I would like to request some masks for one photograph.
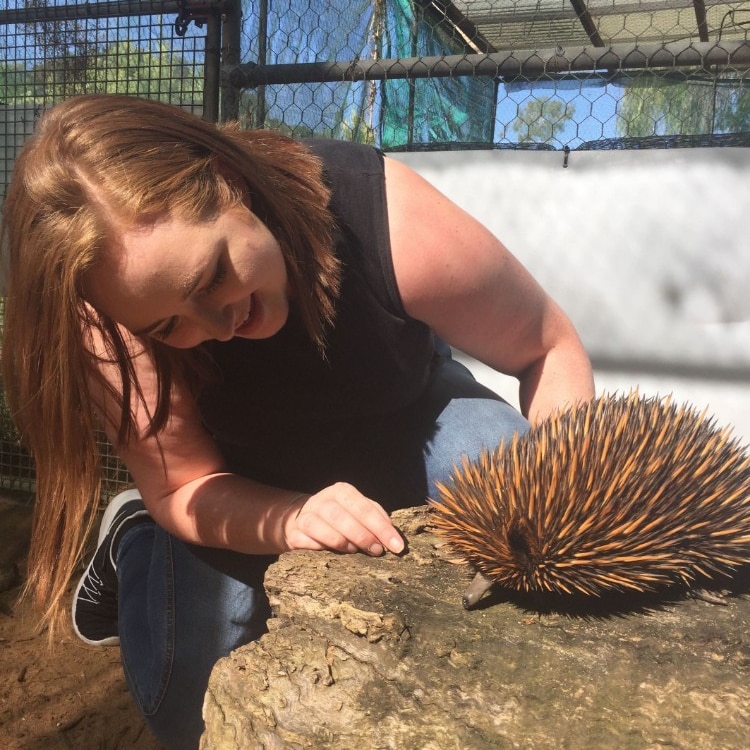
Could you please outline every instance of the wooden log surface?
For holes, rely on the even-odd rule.
[[[750,728],[750,605],[747,576],[736,576],[726,607],[708,603],[674,589],[654,595],[618,595],[602,600],[550,600],[493,591],[474,612],[462,610],[461,597],[472,573],[451,559],[452,552],[430,530],[426,507],[395,512],[394,520],[409,542],[405,555],[375,558],[314,552],[287,552],[268,571],[266,586],[275,615],[268,634],[219,661],[213,672],[205,700],[206,729],[201,750],[294,750],[312,748],[339,750],[457,750],[590,748],[620,750],[669,747],[696,750],[745,750]]]

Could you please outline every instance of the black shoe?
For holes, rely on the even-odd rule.
[[[73,597],[72,610],[73,628],[79,638],[88,644],[102,646],[119,644],[118,619],[118,582],[114,555],[119,541],[126,530],[150,518],[138,490],[126,490],[111,500],[103,515],[98,536],[96,552],[79,581]]]

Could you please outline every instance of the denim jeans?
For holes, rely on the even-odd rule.
[[[120,587],[119,621],[122,661],[130,691],[154,733],[167,747],[182,750],[197,748],[203,728],[201,709],[209,674],[216,661],[238,647],[262,636],[271,613],[263,588],[264,572],[274,557],[249,555],[185,544],[153,524],[140,524],[125,534],[117,549],[117,569]],[[483,447],[492,448],[516,432],[524,433],[529,425],[515,409],[476,381],[465,367],[445,356],[435,366],[428,389],[418,402],[398,413],[351,426],[345,445],[337,436],[324,471],[320,467],[319,443],[308,460],[296,453],[290,461],[290,479],[284,486],[314,490],[333,477],[349,481],[390,510],[418,504],[435,493],[434,481],[448,482],[451,470],[464,454],[475,458]]]

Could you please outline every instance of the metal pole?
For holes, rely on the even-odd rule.
[[[222,32],[220,94],[220,119],[225,122],[239,119],[240,90],[232,85],[226,72],[235,68],[240,62],[241,57],[240,52],[242,16],[241,0],[228,0],[225,5],[221,16]]]
[[[206,33],[204,73],[203,108],[203,118],[212,122],[217,122],[219,117],[219,98],[221,74],[221,22],[215,13],[210,13],[206,19]]]
[[[237,88],[251,88],[265,84],[272,84],[469,76],[489,76],[507,79],[550,79],[562,74],[601,76],[622,71],[658,68],[677,69],[712,65],[745,68],[750,67],[750,42],[746,41],[701,43],[679,42],[664,44],[632,45],[613,45],[604,48],[588,47],[563,48],[559,46],[554,49],[427,57],[292,64],[262,66],[251,63],[240,65],[231,71],[230,78]]]
[[[258,64],[264,66],[267,64],[268,30],[268,0],[260,0],[259,4],[258,37]],[[265,86],[259,85],[256,89],[255,125],[258,129],[264,127],[266,116],[266,93]]]
[[[414,123],[416,111],[416,83],[414,79],[410,78],[407,83],[409,92],[408,101],[407,128],[407,147],[411,146],[414,141]],[[416,4],[413,6],[414,12],[410,34],[411,50],[414,55],[417,51],[417,31],[418,27],[417,10]]]
[[[70,20],[92,18],[121,17],[166,14],[178,14],[184,7],[178,0],[119,0],[110,2],[90,2],[66,5],[29,6],[0,10],[0,25],[39,21]],[[193,9],[210,11],[221,0],[206,0],[202,2],[194,2],[190,4]]]

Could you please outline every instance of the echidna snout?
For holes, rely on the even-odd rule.
[[[514,556],[519,567],[525,569],[529,576],[533,576],[535,562],[532,557],[532,551],[527,537],[521,525],[517,523],[513,523],[508,527],[507,536],[509,548]],[[477,572],[474,578],[463,594],[462,602],[465,609],[472,609],[493,584],[493,581],[481,572]]]
[[[689,406],[676,407],[670,399],[644,398],[633,392],[626,396],[604,396],[548,418],[525,435],[456,469],[450,483],[440,487],[439,496],[432,500],[435,528],[481,575],[466,594],[469,604],[476,603],[490,583],[521,592],[598,595],[610,590],[647,591],[678,582],[690,585],[698,578],[729,574],[740,566],[750,564],[750,454],[729,432]]]

